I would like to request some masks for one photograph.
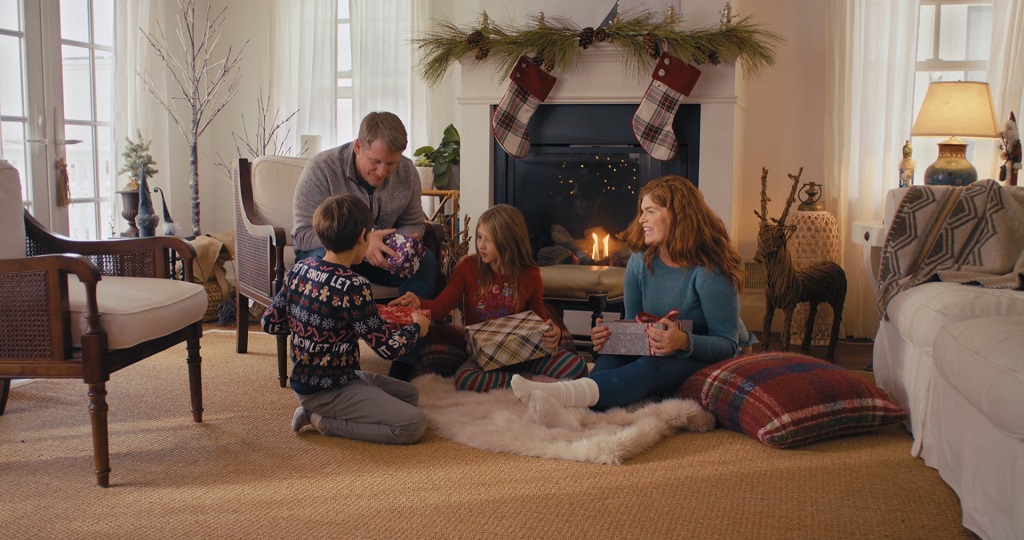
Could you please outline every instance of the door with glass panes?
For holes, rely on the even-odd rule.
[[[23,199],[32,214],[53,230],[81,240],[111,237],[117,224],[114,190],[116,173],[111,126],[111,85],[114,63],[114,25],[113,0],[0,0],[0,157],[12,163],[21,173]],[[71,202],[65,197],[59,197],[61,190],[67,190]]]

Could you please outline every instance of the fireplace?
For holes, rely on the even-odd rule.
[[[667,161],[654,160],[642,149],[632,131],[631,122],[638,105],[631,104],[541,104],[528,124],[531,146],[527,155],[519,159],[509,156],[496,141],[492,142],[494,161],[494,202],[511,204],[521,210],[525,216],[534,253],[541,265],[570,264],[625,265],[629,252],[625,244],[625,229],[636,215],[637,193],[650,179],[670,174],[681,175],[698,184],[700,120],[701,105],[683,103],[676,115],[673,127],[680,145],[676,157]]]

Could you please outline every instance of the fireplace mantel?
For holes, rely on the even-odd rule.
[[[701,104],[700,155],[699,168],[700,188],[709,204],[724,221],[732,237],[736,237],[741,179],[743,128],[742,76],[734,65],[699,65],[702,74],[693,92],[684,102]],[[459,122],[462,137],[461,190],[462,210],[475,220],[493,201],[493,161],[490,124],[492,107],[497,105],[510,83],[506,75],[498,79],[493,62],[483,64],[467,58],[459,68],[458,98]],[[624,66],[622,53],[609,46],[598,45],[585,52],[583,60],[573,72],[552,72],[558,80],[545,103],[559,104],[639,103],[650,82],[649,72],[637,75],[629,72]]]

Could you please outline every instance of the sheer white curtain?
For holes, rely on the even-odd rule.
[[[154,114],[162,109],[146,90],[139,73],[148,73],[158,83],[164,79],[165,66],[152,56],[149,45],[142,31],[153,35],[157,34],[156,22],[162,18],[162,4],[148,0],[115,0],[114,6],[115,66],[112,92],[113,96],[112,120],[113,124],[112,134],[116,155],[120,156],[124,150],[126,137],[136,138],[136,131],[140,130],[144,138],[159,141],[161,137],[155,135],[167,132],[167,119],[165,114]],[[168,163],[168,146],[164,140],[152,145],[150,152],[157,164]],[[167,28],[165,23],[164,32],[173,36],[174,26]],[[123,187],[118,183],[117,189]]]
[[[337,0],[275,0],[274,5],[274,19],[271,23],[270,55],[270,90],[275,108],[285,115],[297,110],[288,143],[299,153],[301,135],[318,135],[322,137],[322,149],[335,145],[336,124],[337,48]]]
[[[993,0],[993,28],[988,75],[988,79],[992,91],[1000,128],[1009,117],[1010,110],[1015,113],[1019,127],[1024,124],[1021,117],[1024,112],[1024,0]]]
[[[918,12],[918,0],[844,0],[828,2],[829,32],[826,71],[828,75],[825,134],[826,167],[825,192],[839,194],[836,215],[844,239],[849,239],[850,224],[855,221],[881,219],[884,193],[898,185],[897,168],[903,144],[909,136],[913,118],[913,92]],[[875,310],[875,294],[862,261],[862,246],[846,241],[842,256],[849,286],[844,318],[846,332],[856,337],[874,337],[879,322]]]
[[[409,156],[415,144],[423,141],[421,133],[427,128],[425,118],[413,117],[413,104],[414,86],[419,85],[419,79],[413,71],[413,46],[410,40],[414,37],[413,20],[414,10],[421,21],[426,17],[426,9],[414,9],[415,2],[404,0],[350,0],[352,27],[353,117],[355,132],[361,119],[370,112],[380,110],[392,111],[403,120],[410,134]],[[417,102],[425,105],[426,99],[425,94],[417,96]],[[416,111],[421,115],[425,112],[421,109]]]

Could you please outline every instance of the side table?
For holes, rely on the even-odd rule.
[[[885,227],[882,221],[856,221],[851,224],[851,241],[861,245],[866,270],[873,289],[877,290],[878,285],[877,280],[880,263],[881,253],[885,240]]]

